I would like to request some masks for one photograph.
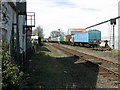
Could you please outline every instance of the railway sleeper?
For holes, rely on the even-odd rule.
[[[110,69],[116,71],[114,72],[118,72],[118,68],[110,68]]]
[[[100,75],[107,74],[109,73],[107,72],[99,72]]]
[[[110,77],[111,78],[107,78],[111,81],[119,81],[119,79],[118,78],[114,78]]]
[[[98,61],[96,61],[93,59],[87,59],[87,61],[97,65],[102,65],[102,62]]]
[[[110,80],[113,81],[119,81],[119,78],[113,75],[115,74],[108,72],[99,72],[99,75],[103,75],[101,76],[106,77]]]
[[[86,66],[91,67],[98,67],[98,65],[92,62],[87,60],[86,65]]]

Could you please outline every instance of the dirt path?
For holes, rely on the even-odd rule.
[[[110,82],[105,80],[107,79],[103,78],[102,81],[98,76],[98,72],[99,72],[98,68],[87,63],[82,62],[78,64],[75,64],[73,63],[77,61],[77,58],[70,56],[66,55],[62,52],[50,46],[46,45],[40,47],[39,52],[32,58],[32,62],[30,62],[30,75],[31,75],[26,81],[27,84],[23,87],[29,87],[29,88],[33,87],[42,88],[76,88],[102,88],[110,88],[115,86],[113,84],[111,87],[111,83],[107,83]]]

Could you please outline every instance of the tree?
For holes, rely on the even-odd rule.
[[[52,31],[50,34],[51,38],[52,37],[64,36],[66,34],[64,32],[60,31]]]
[[[39,26],[37,26],[37,27],[34,31],[33,29],[33,34],[39,36],[40,38],[44,38],[43,30],[44,29]]]

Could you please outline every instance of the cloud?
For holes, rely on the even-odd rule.
[[[82,8],[83,11],[103,11],[101,9],[91,8]]]
[[[45,37],[49,37],[51,31],[54,30],[58,30],[59,27],[63,32],[67,32],[68,28],[85,28],[87,27],[98,23],[109,19],[117,16],[117,1],[118,0],[27,0],[28,12],[35,12],[36,14],[36,26],[41,25],[43,27],[45,35]],[[104,25],[100,25],[102,26],[91,28],[94,29],[98,29],[102,31],[102,30],[107,33],[108,33],[107,28],[108,28],[108,24]],[[104,34],[103,32],[102,34]]]
[[[64,6],[72,8],[75,8],[75,4],[70,1],[72,0],[44,0],[48,2],[52,2],[52,3],[57,5],[57,7],[61,6],[59,7]]]

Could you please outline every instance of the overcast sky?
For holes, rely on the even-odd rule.
[[[45,37],[49,37],[51,31],[60,29],[67,34],[68,27],[69,28],[85,28],[94,24],[96,24],[103,21],[108,20],[110,19],[118,16],[118,4],[119,0],[27,0],[27,11],[30,12],[35,12],[36,16],[36,27],[39,25],[43,28],[45,36]],[[111,27],[109,23],[106,23],[106,24],[91,28],[92,29],[97,29],[101,31],[102,31],[102,37],[105,36],[109,36],[111,29]],[[116,26],[116,36],[117,34],[117,24]]]

